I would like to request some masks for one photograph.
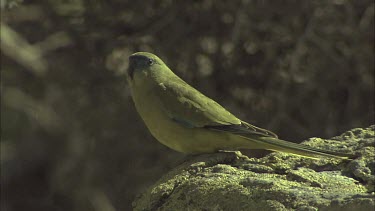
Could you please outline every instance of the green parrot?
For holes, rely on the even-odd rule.
[[[265,149],[290,153],[306,157],[315,158],[318,156],[324,156],[345,159],[349,159],[351,155],[314,148],[308,146],[285,141],[278,139],[277,135],[267,130],[252,125],[239,119],[213,100],[207,97],[174,74],[162,60],[154,54],[146,52],[138,52],[133,54],[129,58],[129,66],[127,72],[128,80],[133,100],[137,110],[150,132],[158,141],[172,149],[185,153],[212,153],[221,150],[254,149]]]

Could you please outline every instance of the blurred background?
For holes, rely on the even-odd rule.
[[[152,138],[136,112],[127,87],[125,73],[129,55],[137,51],[148,51],[157,54],[181,77],[196,88],[223,105],[234,114],[250,123],[272,130],[284,139],[299,142],[310,137],[330,138],[354,127],[366,127],[374,123],[374,2],[370,0],[351,1],[347,0],[282,1],[260,0],[226,1],[201,0],[187,1],[158,0],[148,1],[102,0],[37,0],[1,0],[1,211],[33,210],[130,210],[133,199],[185,157],[165,147]]]

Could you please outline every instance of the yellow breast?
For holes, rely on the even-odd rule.
[[[143,77],[134,77],[132,84],[132,96],[137,110],[147,127],[154,137],[160,142],[169,147],[178,151],[183,151],[181,148],[181,137],[179,137],[179,134],[184,133],[186,129],[177,124],[172,120],[168,116],[160,100],[154,93],[155,89],[161,89],[160,85],[155,83],[156,82],[152,80],[146,75],[140,75]]]

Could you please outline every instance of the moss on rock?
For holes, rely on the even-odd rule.
[[[136,199],[133,203],[134,210],[318,210],[370,210],[374,208],[374,183],[375,179],[374,162],[375,151],[374,131],[375,125],[365,129],[358,128],[346,132],[340,136],[329,139],[312,138],[303,143],[315,147],[338,151],[356,153],[359,158],[349,161],[327,158],[323,158],[315,160],[282,153],[272,153],[260,159],[247,157],[238,152],[224,152],[213,154],[206,154],[193,157],[165,175],[152,187]]]

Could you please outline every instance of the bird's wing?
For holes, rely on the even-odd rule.
[[[161,89],[155,90],[168,116],[176,122],[186,127],[194,128],[206,128],[212,130],[231,132],[236,134],[262,136],[273,137],[277,137],[274,133],[254,126],[248,123],[242,121],[228,111],[219,104],[204,95],[179,78],[178,80],[171,80],[163,84],[159,84],[160,88]]]
[[[241,120],[241,123],[239,124],[233,125],[213,126],[206,126],[204,127],[210,129],[214,130],[225,131],[249,137],[254,136],[263,136],[277,138],[279,137],[274,133],[265,129],[260,128],[250,124]]]

